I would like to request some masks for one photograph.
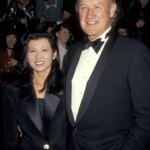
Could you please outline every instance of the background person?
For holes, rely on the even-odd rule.
[[[63,1],[61,0],[36,0],[36,13],[37,25],[37,29],[42,29],[44,25],[48,22],[52,22],[56,24],[58,20],[59,21],[62,20],[62,13]]]
[[[2,48],[0,51],[0,86],[2,86],[8,82],[12,80],[13,80],[15,73],[15,68],[17,65],[20,59],[21,53],[20,44],[17,32],[16,31],[12,29],[8,29],[7,33],[5,33],[5,35]]]
[[[64,58],[67,52],[67,48],[71,38],[71,31],[69,25],[68,25],[65,23],[61,23],[57,25],[54,28],[53,33],[58,46],[58,58],[57,56],[59,64],[61,70],[64,71]]]
[[[35,17],[35,10],[34,6],[30,0],[12,0],[9,5],[6,14],[6,18],[4,22],[6,28],[4,26],[4,30],[7,30],[7,28],[11,26],[13,28],[18,31],[17,32],[20,39],[25,33],[32,32],[35,30],[35,24],[36,26]]]

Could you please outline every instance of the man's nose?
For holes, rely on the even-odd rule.
[[[87,12],[87,17],[89,18],[93,18],[95,16],[95,12],[93,8],[89,8]]]

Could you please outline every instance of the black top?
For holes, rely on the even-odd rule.
[[[37,98],[39,109],[41,117],[43,118],[44,106],[44,98]]]

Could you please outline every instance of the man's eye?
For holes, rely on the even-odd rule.
[[[82,6],[81,5],[80,10],[86,10],[88,8],[86,6]]]
[[[34,52],[36,51],[34,50],[29,50],[29,52],[33,53]]]
[[[95,8],[97,9],[101,9],[101,6],[100,5],[96,5]]]

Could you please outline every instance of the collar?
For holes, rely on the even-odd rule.
[[[110,26],[106,31],[94,40],[94,41],[100,38],[102,42],[103,40],[105,42],[109,37],[109,35],[111,28]],[[91,40],[91,39],[90,38],[90,40]]]

